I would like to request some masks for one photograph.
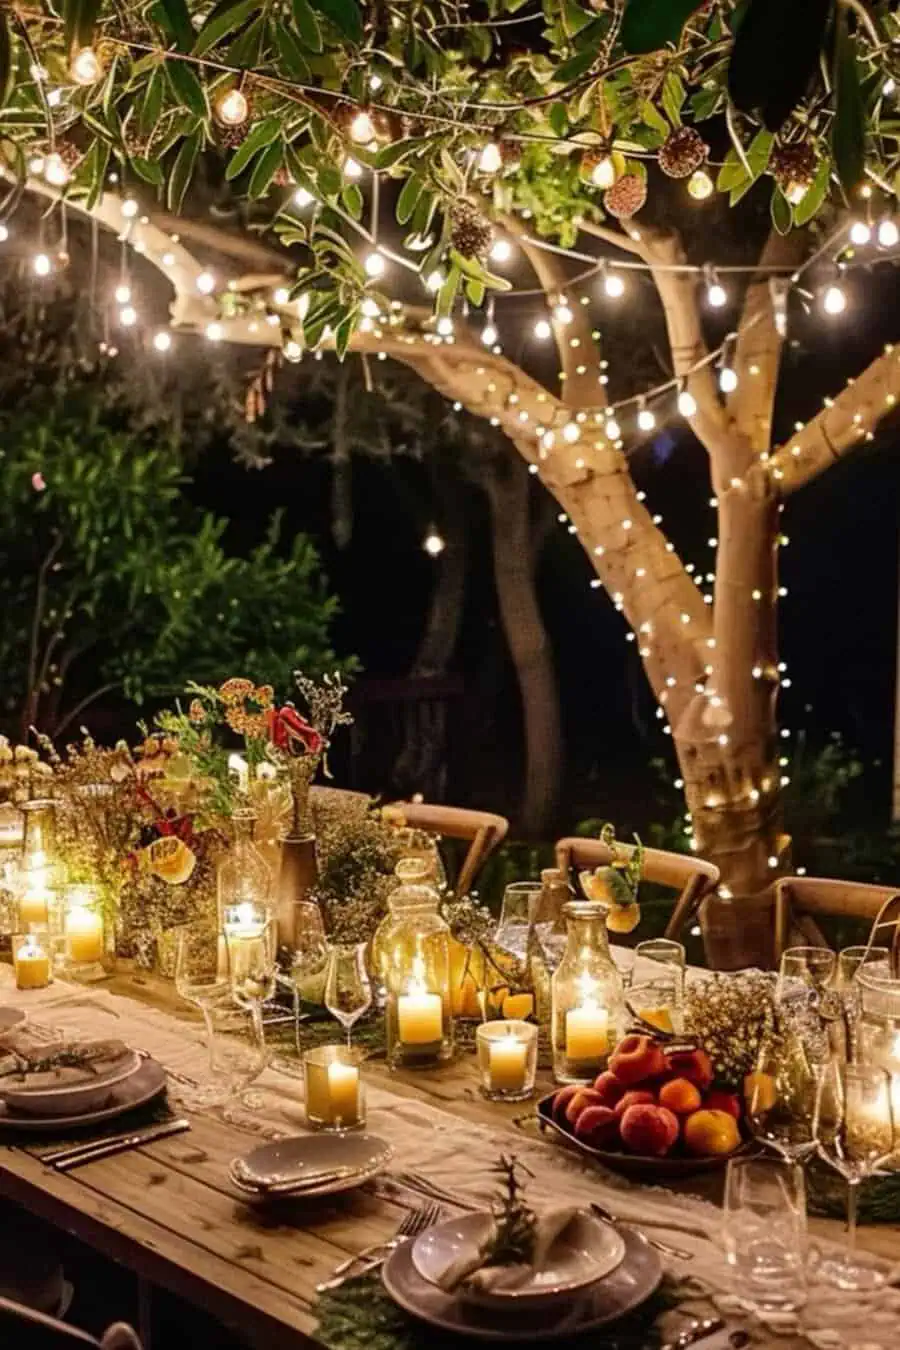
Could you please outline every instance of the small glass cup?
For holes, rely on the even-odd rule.
[[[740,1300],[746,1306],[759,1313],[794,1312],[806,1303],[807,1218],[804,1176],[801,1166],[779,1159],[731,1159],[727,1165],[723,1206],[723,1236],[726,1260],[736,1273]]]
[[[305,1051],[302,1058],[305,1083],[305,1101],[307,1122],[312,1129],[340,1132],[363,1127],[366,1122],[365,1092],[360,1067],[365,1055],[359,1048],[336,1044],[316,1047]]]
[[[537,1067],[538,1025],[518,1020],[499,1020],[479,1025],[476,1029],[476,1048],[483,1095],[490,1100],[517,1102],[530,1098],[533,1094]]]
[[[34,929],[30,932],[14,934],[12,938],[12,956],[17,989],[24,990],[44,988],[52,982],[52,964],[50,952],[50,939],[46,929]]]
[[[683,973],[674,967],[668,968],[660,967],[660,973],[651,980],[637,981],[633,979],[626,995],[626,1004],[633,1014],[663,1033],[680,1033],[683,1025]]]
[[[815,990],[821,993],[832,978],[836,965],[836,955],[831,949],[811,946],[799,946],[786,949],[782,954],[775,996],[780,999],[800,986]]]
[[[499,921],[493,940],[498,947],[522,961],[527,959],[529,935],[542,888],[540,883],[527,881],[510,884],[505,888]]]
[[[639,942],[634,949],[634,959],[632,977],[635,982],[652,981],[672,969],[680,972],[680,979],[683,990],[686,961],[686,951],[683,944],[664,938],[658,938]]]

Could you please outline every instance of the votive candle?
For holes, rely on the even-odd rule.
[[[50,984],[50,960],[48,952],[42,947],[34,934],[26,934],[14,938],[14,963],[17,988],[21,990],[42,988]]]

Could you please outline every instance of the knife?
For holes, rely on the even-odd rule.
[[[85,1145],[79,1150],[64,1150],[62,1158],[58,1154],[46,1155],[40,1160],[62,1172],[95,1161],[177,1134],[190,1130],[190,1122],[184,1118],[148,1127],[123,1135]]]

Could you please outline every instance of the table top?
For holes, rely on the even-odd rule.
[[[343,1257],[394,1233],[404,1211],[395,1201],[366,1191],[264,1209],[243,1204],[226,1180],[228,1162],[258,1143],[243,1130],[207,1115],[196,1115],[190,1132],[61,1174],[40,1162],[38,1148],[0,1148],[0,1192],[154,1283],[203,1308],[255,1344],[274,1350],[295,1350],[315,1344],[315,1288]],[[474,1056],[468,1055],[437,1071],[391,1074],[382,1065],[370,1064],[368,1072],[396,1094],[435,1106],[457,1117],[521,1136],[513,1121],[529,1108],[485,1102],[477,1092]],[[900,1226],[885,1225],[860,1230],[860,1245],[895,1259],[900,1251]],[[721,1174],[680,1183],[684,1189],[713,1199]],[[840,1225],[831,1220],[811,1219],[812,1232],[840,1240]]]

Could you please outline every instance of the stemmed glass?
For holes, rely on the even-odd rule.
[[[277,928],[273,918],[267,917],[233,933],[225,926],[230,965],[231,990],[236,1003],[250,1013],[253,1035],[260,1044],[264,1043],[263,1006],[274,995],[276,984]]]
[[[295,1033],[297,1052],[301,1053],[300,1038],[299,1001],[322,1004],[329,961],[329,947],[320,910],[316,903],[309,901],[300,901],[295,904],[295,943],[289,976],[284,981],[293,991],[294,1003]]]
[[[678,942],[663,938],[640,941],[635,948],[635,955],[631,978],[636,982],[647,980],[653,981],[660,977],[668,977],[674,970],[683,989],[686,960],[686,953],[684,945]]]
[[[347,1044],[350,1047],[352,1026],[372,1004],[372,991],[365,960],[366,943],[334,944],[329,953],[325,989],[325,1006],[346,1030]]]
[[[782,954],[775,996],[780,1000],[798,990],[798,986],[804,986],[821,994],[832,977],[836,964],[836,955],[830,948],[805,946],[787,948]]]
[[[856,1060],[857,1023],[861,1010],[860,977],[890,975],[890,953],[888,947],[861,945],[844,947],[838,955],[834,988],[843,1012],[845,1058]]]
[[[861,1290],[877,1288],[884,1282],[885,1274],[856,1251],[857,1207],[859,1186],[887,1160],[895,1149],[895,1124],[893,1118],[890,1077],[885,1070],[872,1065],[848,1064],[833,1058],[826,1067],[821,1078],[817,1097],[814,1131],[820,1156],[843,1176],[847,1184],[847,1248],[839,1254],[823,1258],[818,1268],[821,1275],[842,1289]]]
[[[755,1138],[771,1147],[787,1162],[803,1162],[816,1151],[814,1124],[819,1074],[811,1064],[801,1039],[790,1037],[780,1048],[769,1040],[762,1045],[755,1069],[745,1085],[746,1110],[748,1123]]]
[[[806,1302],[806,1262],[807,1228],[804,1176],[798,1165],[780,1159],[766,1158],[731,1159],[727,1166],[723,1207],[723,1236],[726,1259],[737,1273],[741,1302],[759,1312],[793,1312]]]
[[[504,892],[499,923],[494,938],[496,945],[523,962],[527,956],[530,931],[539,896],[542,890],[541,884],[534,882],[517,882],[507,886]]]
[[[836,954],[826,947],[790,947],[782,955],[775,991],[775,996],[783,1021],[803,1043],[805,1052],[811,1061],[824,1062],[829,1053],[829,1025],[840,1017],[838,999],[826,989],[836,969]]]

